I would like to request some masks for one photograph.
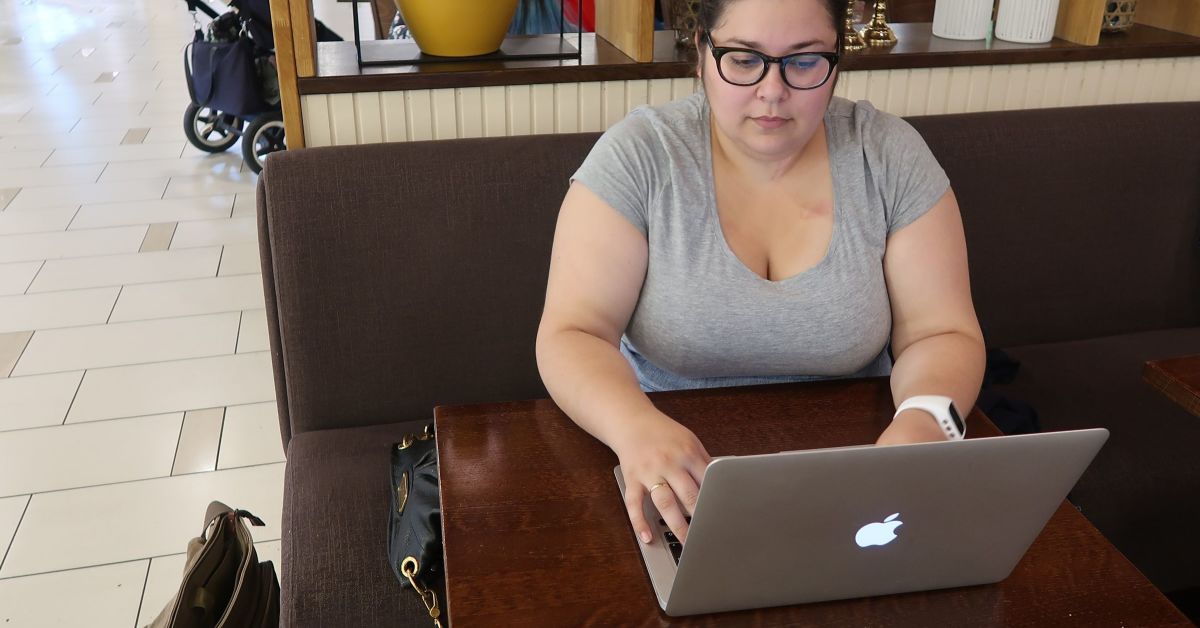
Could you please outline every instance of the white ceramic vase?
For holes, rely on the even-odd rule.
[[[964,40],[979,40],[986,39],[990,24],[994,0],[936,0],[932,30],[935,36],[949,39]]]
[[[1050,41],[1054,34],[1059,4],[1059,0],[1000,0],[996,21],[995,36],[1002,40],[1019,43],[1045,43]]]

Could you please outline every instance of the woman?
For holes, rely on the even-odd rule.
[[[540,373],[553,399],[574,421],[617,453],[625,478],[627,511],[637,536],[648,543],[652,534],[640,508],[647,493],[672,531],[682,540],[710,456],[693,433],[652,406],[644,391],[890,374],[894,403],[928,395],[949,397],[959,409],[973,407],[984,369],[984,345],[970,296],[965,245],[958,207],[946,176],[918,134],[901,119],[833,96],[845,0],[702,0],[696,41],[703,92],[661,107],[637,109],[603,136],[574,177],[560,210],[537,352]],[[877,444],[941,441],[948,436],[929,409],[899,411]]]

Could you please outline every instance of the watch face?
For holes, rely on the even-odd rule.
[[[958,429],[960,435],[965,434],[965,429],[963,421],[959,415],[954,404],[950,402],[949,407],[949,413],[955,425]]]

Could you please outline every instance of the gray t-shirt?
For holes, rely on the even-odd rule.
[[[640,296],[621,342],[621,351],[630,362],[644,391],[713,387],[890,374],[891,362],[887,352],[892,320],[882,264],[887,236],[922,216],[947,190],[950,182],[919,134],[899,117],[876,110],[870,103],[833,98],[824,118],[834,190],[834,228],[826,256],[811,269],[780,281],[768,281],[746,267],[727,246],[715,208],[708,102],[702,92],[658,107],[639,107],[603,135],[572,179],[584,184],[639,229],[648,238],[648,265]]]

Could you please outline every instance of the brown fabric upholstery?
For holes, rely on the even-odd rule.
[[[550,247],[558,208],[572,174],[598,136],[591,134],[309,149],[280,154],[259,183],[260,229],[270,237],[263,244],[269,327],[276,364],[276,385],[285,439],[309,430],[379,424],[427,418],[435,405],[546,396],[534,360],[534,340],[544,298]]]
[[[310,149],[273,155],[258,185],[260,249],[281,429],[288,458],[284,505],[282,618],[285,626],[407,625],[425,620],[422,609],[400,591],[386,563],[387,447],[413,428],[396,423],[428,421],[434,405],[545,396],[532,351],[544,294],[555,217],[570,176],[599,135],[581,134]],[[1196,548],[1183,531],[1198,515],[1194,501],[1200,472],[1193,454],[1199,424],[1140,382],[1141,360],[1200,351],[1200,148],[1200,102],[912,118],[950,175],[963,209],[976,305],[992,346],[1009,347],[1024,364],[1016,381],[1003,391],[1035,405],[1048,429],[1104,425],[1114,436],[1074,495],[1088,516],[1163,589],[1197,585]]]
[[[920,131],[949,175],[963,211],[975,304],[990,345],[1002,347],[1089,338],[1133,332],[1200,325],[1200,132],[1200,102],[1041,110],[913,118],[909,121]]]
[[[1200,418],[1191,415],[1140,379],[1143,362],[1167,356],[1200,353],[1200,327],[1129,334],[1088,340],[1017,347],[1006,351],[1022,363],[1013,383],[997,388],[1004,394],[1030,402],[1038,410],[1044,431],[1104,427],[1111,431],[1110,439],[1070,495],[1073,502],[1158,588],[1168,591],[1200,586],[1200,542],[1193,530],[1200,517],[1200,454]]]
[[[388,563],[387,537],[390,447],[406,434],[419,432],[425,422],[306,432],[295,437],[289,447],[283,515],[285,525],[282,543],[281,626],[302,626],[431,626],[427,612],[413,591],[402,590]]]

